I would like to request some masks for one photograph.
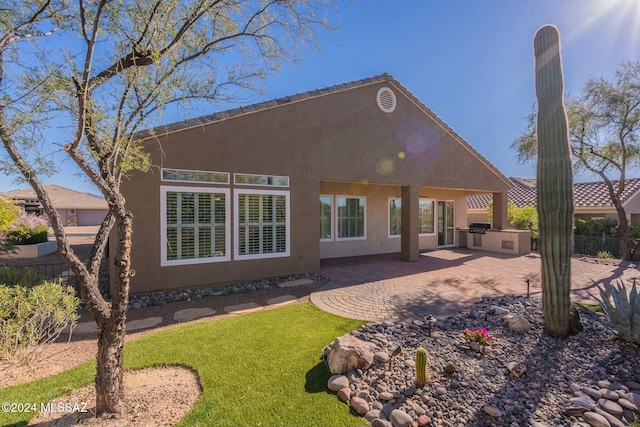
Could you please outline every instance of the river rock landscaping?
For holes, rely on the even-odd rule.
[[[605,317],[586,308],[580,309],[583,331],[562,341],[545,335],[541,300],[517,296],[505,296],[497,298],[486,298],[455,315],[437,319],[435,324],[420,320],[401,322],[369,323],[352,332],[351,336],[373,345],[372,354],[366,356],[360,366],[329,378],[328,388],[336,392],[337,397],[370,422],[373,427],[446,426],[628,426],[640,413],[640,349],[636,346],[617,339],[616,333]],[[415,373],[415,350],[421,346],[428,350],[430,378],[425,387],[417,388]],[[465,339],[464,330],[484,327],[492,337],[487,347]],[[444,368],[450,362],[455,368],[452,374],[446,373]],[[324,354],[326,362],[330,351],[329,345]]]

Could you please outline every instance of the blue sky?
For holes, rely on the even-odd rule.
[[[640,59],[640,0],[360,0],[357,4],[339,3],[340,27],[335,33],[322,35],[321,50],[313,48],[303,51],[301,65],[282,70],[263,81],[264,94],[254,100],[266,100],[386,73],[391,74],[507,176],[535,177],[535,165],[519,165],[510,144],[525,130],[525,119],[535,100],[532,42],[536,29],[545,24],[556,24],[561,34],[566,93],[576,95],[587,79],[597,77],[610,78],[621,61]],[[44,181],[83,191],[96,192],[88,182],[68,170]],[[0,180],[0,192],[16,189],[4,175]],[[236,105],[223,105],[199,112],[205,114]],[[186,118],[165,115],[166,122]],[[595,176],[583,175],[578,180],[596,180]]]

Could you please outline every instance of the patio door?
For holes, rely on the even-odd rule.
[[[454,241],[454,201],[438,201],[437,208],[437,219],[438,241],[438,246],[453,246],[455,242]]]

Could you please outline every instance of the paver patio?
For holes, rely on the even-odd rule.
[[[452,314],[486,296],[498,296],[508,294],[527,295],[526,279],[530,281],[530,296],[542,298],[539,255],[512,256],[473,250],[456,248],[423,252],[417,262],[401,262],[397,254],[393,254],[323,260],[320,273],[331,278],[329,283],[311,294],[310,299],[319,308],[341,316],[366,320],[405,319],[422,319],[428,315],[440,316]],[[597,294],[596,284],[608,283],[619,278],[629,282],[640,275],[638,268],[601,264],[572,258],[572,301],[595,303],[588,293]]]

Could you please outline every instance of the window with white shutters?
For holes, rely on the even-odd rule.
[[[237,259],[260,258],[289,256],[289,191],[235,190],[236,239],[235,239]]]
[[[229,189],[215,189],[180,187],[161,187],[162,208],[161,227],[162,232],[161,265],[177,265],[230,260],[229,247]]]

